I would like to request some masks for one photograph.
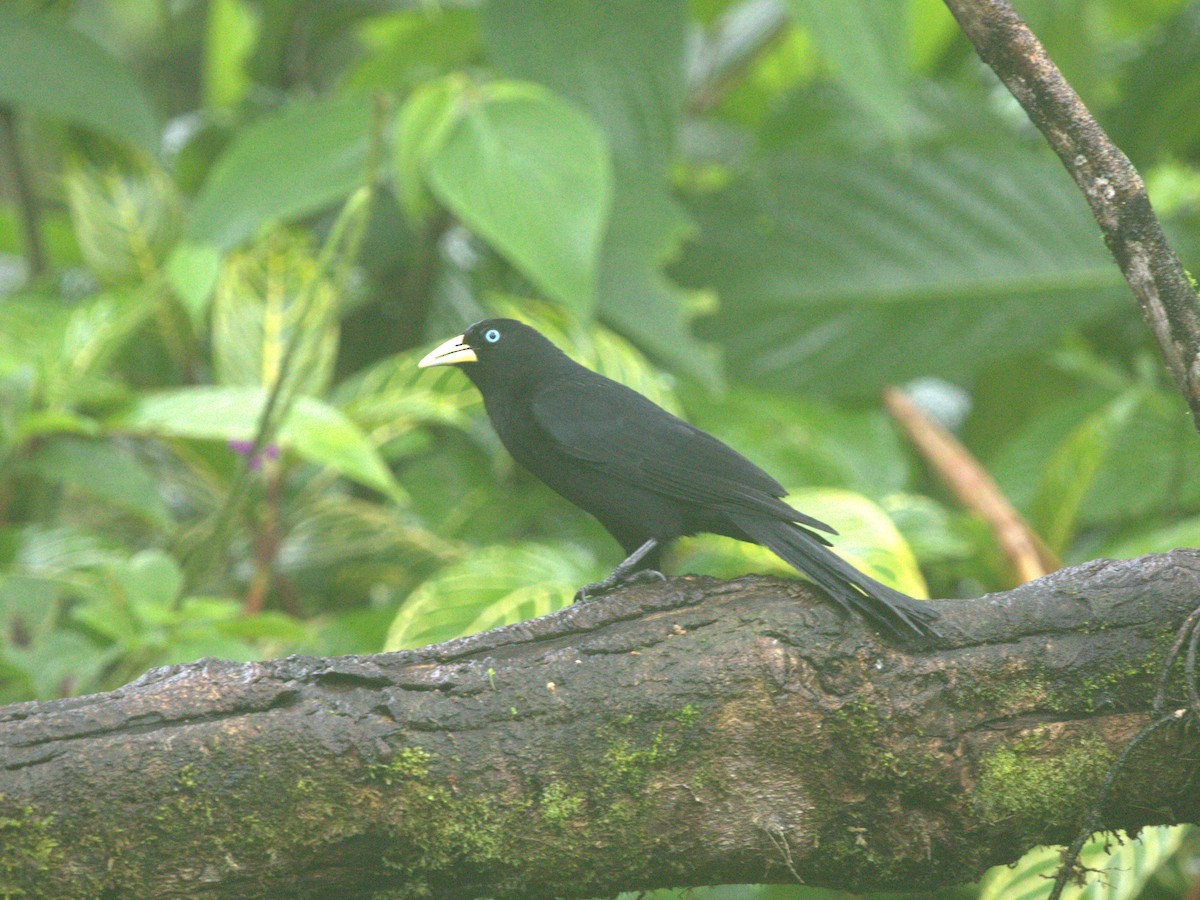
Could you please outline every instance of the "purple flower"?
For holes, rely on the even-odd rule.
[[[263,458],[274,460],[279,457],[279,447],[275,444],[267,444],[260,452],[249,459],[248,465],[251,470],[258,470],[261,466],[261,462]],[[227,442],[231,450],[243,456],[250,456],[254,450],[254,442],[243,440],[231,440]]]

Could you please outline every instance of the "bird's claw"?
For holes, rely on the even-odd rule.
[[[608,593],[616,588],[651,581],[665,581],[666,577],[662,572],[651,569],[646,569],[623,576],[611,576],[601,581],[585,584],[576,592],[573,602],[581,602]]]

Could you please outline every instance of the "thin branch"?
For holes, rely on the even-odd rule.
[[[1114,145],[1048,56],[1044,48],[1006,0],[944,0],[982,60],[990,66],[1030,116],[1086,196],[1107,245],[1138,300],[1145,319],[1160,347],[1168,368],[1191,409],[1194,424],[1200,429],[1200,306],[1185,269],[1167,241],[1152,208],[1142,180],[1126,156]]]
[[[1157,714],[1161,713],[1165,704],[1172,669],[1182,650],[1184,644],[1195,631],[1200,630],[1200,607],[1196,607],[1180,628],[1172,645],[1164,659],[1160,674],[1158,689],[1156,693],[1153,705],[1153,711]],[[1196,713],[1199,721],[1200,713]]]
[[[1136,749],[1150,736],[1165,726],[1179,723],[1181,719],[1172,713],[1151,721],[1131,739],[1111,767],[1084,824],[1069,847],[1065,850],[1051,891],[1046,900],[1059,900],[1067,882],[1075,871],[1077,861],[1084,845],[1092,835],[1103,828],[1102,812],[1114,785]]]
[[[279,364],[277,376],[271,386],[259,418],[251,446],[244,455],[225,500],[215,517],[209,538],[188,561],[188,569],[193,581],[200,582],[223,557],[234,518],[241,507],[253,469],[285,420],[294,397],[285,389],[291,378],[294,359],[307,334],[299,325],[290,335]],[[382,153],[385,101],[376,97],[370,144],[364,169],[364,184],[348,197],[333,224],[318,255],[313,275],[302,287],[296,301],[301,311],[297,319],[301,324],[305,321],[318,286],[327,278],[343,282],[349,265],[358,256],[365,234],[365,226],[374,202]]]
[[[960,442],[949,432],[927,416],[899,389],[890,386],[883,392],[887,410],[903,429],[920,454],[964,507],[980,516],[992,531],[1009,565],[1016,583],[1025,583],[1057,569],[1060,564],[1032,528],[1012,505],[989,474]]]

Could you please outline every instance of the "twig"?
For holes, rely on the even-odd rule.
[[[1185,643],[1193,632],[1200,629],[1200,607],[1196,607],[1188,617],[1178,631],[1174,642],[1164,659],[1160,676],[1158,689],[1152,707],[1155,714],[1160,714],[1165,702],[1170,673]]]
[[[1088,814],[1083,826],[1070,846],[1065,851],[1052,889],[1046,900],[1059,900],[1067,882],[1075,868],[1075,864],[1084,845],[1093,833],[1101,829],[1102,823],[1100,815],[1118,775],[1122,772],[1128,760],[1136,748],[1146,739],[1162,727],[1182,721],[1176,714],[1168,714],[1152,721],[1142,728],[1129,742],[1109,770],[1095,802]]]
[[[944,0],[982,60],[990,66],[1030,116],[1086,196],[1107,245],[1139,302],[1144,317],[1160,347],[1168,368],[1191,409],[1194,424],[1200,430],[1200,305],[1184,268],[1167,241],[1152,208],[1142,180],[1126,156],[1112,143],[1048,56],[1044,48],[1006,0]]]
[[[318,255],[313,275],[302,288],[296,301],[301,311],[296,321],[304,322],[317,287],[327,276],[342,281],[351,261],[358,256],[365,234],[365,227],[373,202],[382,157],[384,101],[376,98],[370,146],[364,170],[364,183],[344,203]],[[232,485],[215,519],[209,539],[203,545],[199,566],[188,569],[193,580],[199,580],[224,553],[228,530],[241,503],[252,469],[278,430],[290,409],[292,394],[283,390],[290,380],[293,360],[305,337],[303,329],[297,326],[289,337],[257,424],[253,441],[242,459]]]
[[[889,387],[884,390],[884,402],[889,413],[899,423],[921,455],[958,499],[964,507],[978,514],[992,530],[1018,584],[1027,582],[1059,568],[1059,563],[1030,526],[1008,500],[986,470],[952,434],[927,416],[900,389]]]
[[[1197,689],[1196,674],[1197,649],[1200,644],[1200,627],[1193,627],[1184,667],[1186,688],[1189,698],[1191,715],[1196,722],[1200,724],[1200,694]]]
[[[30,278],[36,278],[46,271],[47,263],[39,226],[39,208],[21,152],[15,114],[11,107],[0,104],[0,146],[12,173]]]

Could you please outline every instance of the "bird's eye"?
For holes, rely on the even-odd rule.
[[[487,342],[493,344],[498,342],[501,336],[500,332],[496,328],[492,328],[485,331],[484,337]]]

